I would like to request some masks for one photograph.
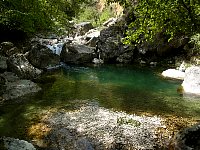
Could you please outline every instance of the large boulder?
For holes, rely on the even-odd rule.
[[[163,77],[175,79],[183,80],[185,76],[185,72],[179,71],[181,70],[172,69],[168,69],[164,71],[163,70],[162,75]]]
[[[95,48],[90,47],[83,45],[77,45],[69,44],[71,45],[65,44],[64,43],[63,49],[62,49],[60,57],[61,57],[61,61],[66,62],[64,63],[74,64],[91,63],[93,59],[94,59],[96,55],[95,54]]]
[[[37,84],[32,82],[33,81],[27,80],[16,80],[18,81],[11,82],[7,82],[6,85],[5,91],[3,95],[2,96],[4,100],[8,100],[17,98],[23,96],[27,94],[34,93],[40,91],[41,89]]]
[[[37,77],[42,73],[41,70],[38,69],[31,65],[27,59],[24,54],[15,54],[10,57],[9,58],[7,62],[8,67],[10,70],[21,78],[26,79],[32,79]]]
[[[29,52],[27,57],[29,61],[34,67],[38,68],[43,69],[54,66],[59,65],[60,61],[60,57],[58,55],[54,54],[52,50],[51,50],[45,46],[40,44],[35,44],[37,45],[32,46],[32,48],[30,52]]]
[[[186,69],[185,73],[185,77],[183,82],[182,85],[185,93],[197,94],[200,95],[200,66],[192,66],[194,67],[190,67]]]
[[[111,63],[120,62],[127,62],[123,60],[121,59],[123,58],[127,58],[124,53],[128,53],[127,52],[127,48],[129,49],[129,47],[124,45],[121,40],[124,36],[124,31],[123,26],[119,25],[117,25],[121,23],[116,23],[118,24],[110,26],[107,28],[103,29],[100,33],[99,39],[97,43],[97,47],[101,57],[105,62],[113,62]],[[131,56],[128,59],[128,61],[133,61],[130,59],[132,59],[134,49],[132,49],[133,51],[131,52],[130,53],[131,50],[128,50],[129,52],[128,52]],[[117,59],[118,57],[118,61]]]

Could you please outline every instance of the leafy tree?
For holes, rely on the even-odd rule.
[[[200,0],[136,0],[124,0],[126,1],[118,0],[109,0],[109,2],[119,2],[125,6],[131,6],[135,16],[136,16],[136,20],[129,24],[129,29],[127,32],[127,36],[124,41],[127,44],[129,44],[133,41],[138,43],[144,41],[152,41],[157,33],[163,32],[166,36],[167,35],[169,40],[173,39],[174,36],[178,34],[184,34],[190,36],[196,34],[194,33],[199,33],[200,27]]]
[[[66,22],[69,20],[79,12],[80,4],[85,2],[89,2],[91,0],[1,0],[0,3],[0,27],[6,30],[20,30],[26,33],[33,33],[37,31],[46,30],[54,28],[67,27],[68,23]]]

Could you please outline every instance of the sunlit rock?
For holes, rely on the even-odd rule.
[[[168,69],[162,72],[162,76],[169,78],[176,79],[178,79],[183,80],[185,76],[185,73],[179,70],[173,69]]]
[[[185,93],[191,93],[200,95],[200,67],[198,66],[193,66],[195,67],[190,67],[186,69],[185,73],[185,77],[183,82],[182,85]]]

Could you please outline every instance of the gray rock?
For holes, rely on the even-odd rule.
[[[4,56],[8,56],[6,55],[7,51],[8,51],[15,46],[14,45],[14,44],[10,42],[2,42],[0,45],[0,53]]]
[[[37,68],[44,69],[49,67],[53,67],[54,66],[59,65],[60,59],[60,57],[52,52],[52,50],[51,50],[45,46],[39,44],[35,44],[37,45],[32,46],[32,48],[30,52],[29,52],[27,57],[29,61],[33,66]]]
[[[182,85],[185,93],[197,94],[200,95],[200,67],[198,66],[193,66],[195,67],[190,67],[186,69],[185,73],[185,77],[183,82]]]
[[[16,98],[23,96],[27,94],[34,93],[40,91],[41,89],[37,84],[32,82],[33,81],[27,80],[16,80],[18,81],[11,82],[7,82],[6,84],[6,88],[4,94],[2,96],[4,100],[8,100]]]
[[[63,49],[62,49],[60,57],[61,57],[61,61],[65,62],[66,63],[73,64],[90,63],[91,63],[94,58],[95,58],[95,53],[94,55],[95,49],[95,48],[90,47],[83,45],[72,45],[64,44]]]
[[[174,142],[175,148],[177,150],[199,150],[200,148],[200,133],[199,135],[200,129],[200,124],[198,123],[196,124],[191,127],[189,127],[185,129],[177,134]]]
[[[38,69],[32,66],[27,59],[24,54],[15,54],[10,57],[9,58],[7,62],[8,67],[10,70],[21,78],[26,79],[32,79],[37,77],[42,73],[41,70]]]
[[[74,32],[76,32],[76,36],[81,36],[88,32],[90,29],[93,29],[93,27],[91,23],[89,22],[83,22],[79,24],[77,24],[74,26],[76,31]]]
[[[6,137],[7,138],[3,138],[4,144],[6,149],[7,148],[9,150],[36,150],[36,149],[32,144],[27,142],[27,141],[17,139]]]
[[[126,50],[126,49],[121,40],[123,37],[123,31],[121,27],[122,26],[111,26],[107,28],[102,30],[100,33],[99,39],[97,43],[97,47],[101,55],[101,57],[105,62],[109,62],[112,61],[116,62],[117,57],[118,57],[123,54]]]
[[[7,57],[1,56],[0,57],[0,71],[5,71],[7,68],[7,63],[6,60],[7,62]]]

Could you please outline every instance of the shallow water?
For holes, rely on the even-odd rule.
[[[162,70],[155,68],[144,68],[132,66],[122,66],[111,65],[107,66],[89,67],[66,66],[62,69],[48,73],[39,81],[44,90],[34,95],[29,95],[14,101],[8,102],[0,107],[0,136],[10,136],[18,138],[22,138],[27,137],[25,129],[31,124],[38,122],[39,115],[42,111],[50,108],[71,109],[76,106],[69,104],[75,100],[87,100],[96,101],[103,107],[120,111],[124,111],[131,114],[134,113],[139,114],[144,113],[163,116],[172,115],[190,118],[200,119],[200,98],[188,97],[184,97],[177,93],[177,88],[181,85],[181,81],[168,80],[161,78],[159,74]]]

